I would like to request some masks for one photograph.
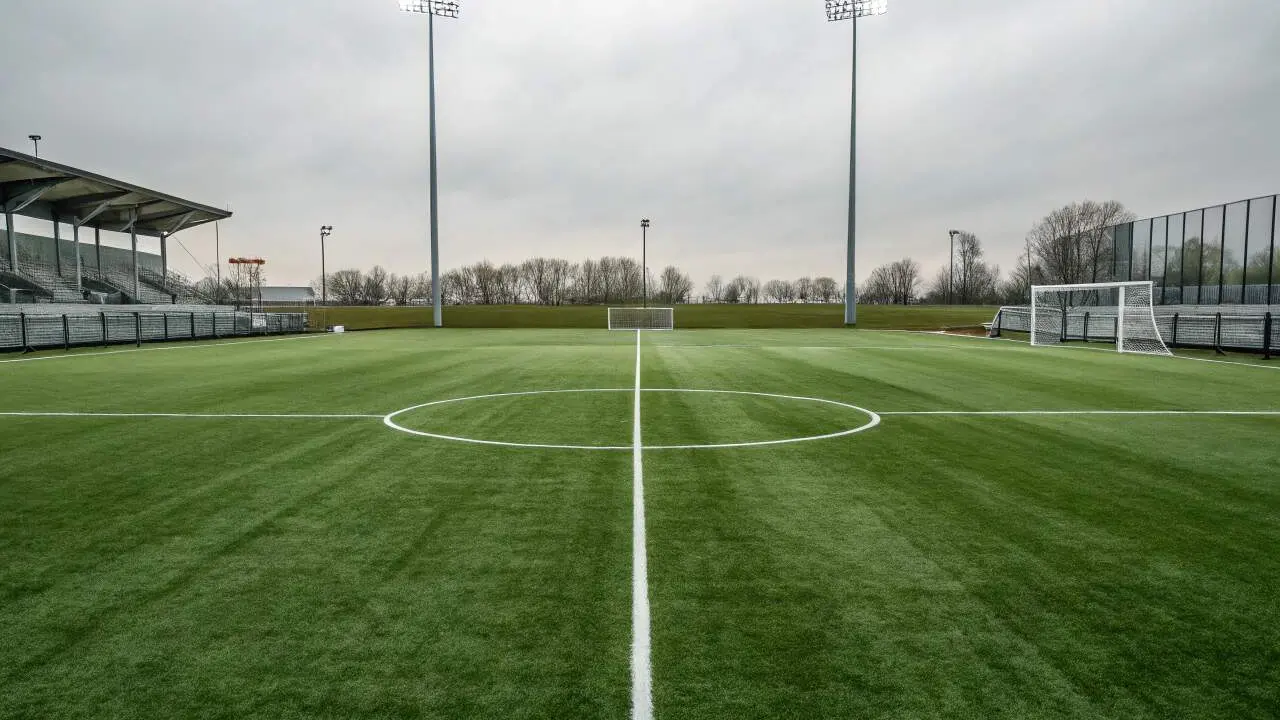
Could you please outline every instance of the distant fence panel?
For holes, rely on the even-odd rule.
[[[1166,344],[1172,347],[1196,347],[1259,351],[1274,353],[1280,348],[1280,307],[1219,306],[1158,307],[1155,317],[1157,327]],[[1114,342],[1116,330],[1115,312],[1080,306],[1069,310],[1066,326],[1066,341],[1084,341]],[[1030,332],[1030,307],[1011,306],[1000,309],[992,323],[992,335],[997,336],[1003,331]]]
[[[144,312],[113,311],[107,312],[40,312],[38,307],[34,312],[6,312],[0,308],[0,350],[32,349],[144,342],[156,342],[264,334],[305,332],[307,328],[307,315],[303,313],[270,313],[254,317],[249,313],[224,311]]]

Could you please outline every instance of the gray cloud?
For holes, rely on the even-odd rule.
[[[789,277],[842,273],[847,165],[850,26],[825,22],[819,1],[705,0],[696,3],[470,0],[460,21],[439,21],[437,39],[440,107],[443,263],[452,266],[480,259],[517,260],[536,253],[574,258],[636,251],[639,217],[653,217],[651,263],[676,262],[701,280],[713,272]],[[859,273],[908,253],[930,268],[944,262],[948,227],[978,232],[996,263],[1011,265],[1031,224],[1050,209],[1075,199],[1119,199],[1142,216],[1280,191],[1280,2],[1235,0],[1213,4],[1149,0],[1063,3],[1057,0],[903,0],[859,26]],[[380,264],[401,272],[426,266],[426,19],[400,14],[391,0],[180,3],[152,0],[89,3],[7,0],[0,28],[0,144],[22,148],[29,132],[44,134],[43,155],[236,211],[223,228],[224,254],[262,254],[273,282],[306,282],[318,273],[317,227],[334,224],[329,267]],[[203,227],[178,236],[203,262],[213,260],[213,229]],[[175,249],[179,269],[194,271],[194,262]]]

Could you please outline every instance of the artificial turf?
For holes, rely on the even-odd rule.
[[[630,446],[636,335],[582,330],[399,330],[0,363],[0,412],[209,414],[221,417],[0,416],[0,717],[619,717],[630,709],[632,455],[629,450],[559,450],[489,446],[410,435],[386,427],[381,416],[414,405],[463,396],[564,389],[608,390],[495,397],[408,410],[396,422],[426,432],[505,442]],[[642,435],[645,446],[756,442],[835,432],[869,422],[858,410],[800,399],[661,390],[732,390],[834,400],[882,413],[880,425],[841,438],[745,448],[650,450],[643,453],[656,718],[1273,717],[1280,713],[1280,491],[1280,415],[898,415],[890,413],[949,410],[1280,410],[1280,373],[1274,369],[1052,348],[966,338],[840,330],[707,330],[641,335]],[[368,417],[227,417],[234,414],[351,415]]]

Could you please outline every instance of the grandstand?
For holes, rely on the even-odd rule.
[[[0,205],[5,217],[5,235],[0,247],[0,303],[46,303],[177,304],[197,301],[193,283],[168,267],[167,244],[170,237],[183,230],[230,217],[232,213],[8,149],[0,148]],[[15,231],[14,216],[45,220],[52,225],[52,237],[25,234]],[[128,234],[130,249],[102,246],[102,231]],[[139,251],[138,237],[158,239],[159,254]],[[81,241],[81,230],[93,229],[93,247]],[[72,238],[62,238],[62,230],[70,226]]]

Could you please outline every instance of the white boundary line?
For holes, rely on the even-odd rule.
[[[647,556],[643,477],[643,450],[641,416],[641,332],[636,330],[636,351],[632,449],[633,463],[633,531],[632,543],[633,565],[632,600],[632,644],[631,661],[632,701],[631,716],[633,720],[653,720],[650,621],[650,609],[647,576]]]
[[[330,336],[329,332],[322,334],[310,334],[278,338],[264,338],[225,342],[189,341],[191,344],[171,346],[135,348],[120,350],[74,353],[54,354],[37,357],[17,358],[0,360],[0,364],[33,362],[40,361],[102,356],[142,352],[183,350],[249,344],[315,339]]]
[[[1252,411],[1202,410],[1015,410],[1009,411],[946,410],[942,411],[879,411],[880,416],[1059,416],[1082,415],[1124,416],[1280,416],[1280,410]]]
[[[1181,360],[1211,363],[1271,370],[1280,370],[1280,365],[1266,365],[1258,363],[1251,363],[1195,357],[1175,353],[1168,356],[1162,356]],[[903,331],[954,337],[969,338],[975,340],[995,341],[1018,344],[1032,347],[1028,341],[999,337],[995,338],[969,335],[939,331]],[[1039,348],[1066,350],[1083,350],[1119,354],[1113,349],[1104,348],[1061,344],[1033,346]],[[1148,353],[1125,353],[1129,355],[1141,355],[1159,357]]]
[[[136,412],[132,413],[120,412],[30,412],[12,411],[10,412],[0,412],[0,417],[22,417],[81,418],[175,418],[198,419],[382,419],[384,415],[368,414],[320,414],[238,413],[186,413]]]
[[[639,392],[670,393],[698,393],[752,396],[828,404],[856,411],[868,416],[868,422],[856,427],[819,435],[771,440],[691,445],[644,445],[645,450],[723,449],[760,447],[791,444],[836,438],[854,434],[876,427],[881,419],[875,412],[848,403],[820,398],[745,391],[675,388],[641,388]],[[471,400],[550,394],[580,393],[632,392],[632,389],[597,388],[593,389],[570,389],[500,393],[454,398],[421,404],[394,411],[384,417],[384,424],[393,429],[413,435],[451,441],[501,447],[541,449],[616,451],[632,450],[633,446],[584,445],[527,443],[480,439],[435,433],[404,427],[395,421],[397,416],[422,408]]]

